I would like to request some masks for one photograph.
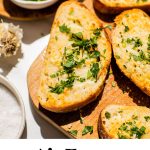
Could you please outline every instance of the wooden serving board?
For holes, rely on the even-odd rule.
[[[39,10],[32,10],[26,9],[19,7],[11,2],[10,0],[0,0],[0,15],[7,18],[15,20],[21,20],[26,21],[31,20],[42,19],[50,16],[54,14],[56,11],[61,2],[65,0],[61,0],[55,4],[47,8]]]
[[[28,84],[29,91],[33,105],[39,114],[51,124],[61,131],[70,138],[74,138],[68,133],[68,131],[73,130],[78,130],[78,134],[77,137],[73,137],[79,139],[83,138],[88,139],[95,139],[99,138],[98,131],[98,121],[99,115],[102,109],[108,105],[111,104],[133,105],[143,105],[149,107],[150,105],[150,98],[146,95],[139,89],[127,78],[121,73],[115,62],[114,58],[112,58],[112,60],[110,68],[104,88],[104,89],[95,102],[91,103],[82,109],[81,108],[81,112],[83,119],[83,124],[81,124],[80,119],[80,113],[79,111],[61,114],[55,113],[48,111],[41,107],[38,101],[37,97],[37,93],[39,86],[39,82],[41,70],[43,68],[43,64],[44,50],[39,56],[33,63],[28,72],[27,80]],[[82,131],[84,127],[85,126],[92,126],[94,127],[93,134],[89,134],[82,136]],[[93,1],[89,0],[85,0],[84,3],[85,3],[87,7],[92,8],[91,2]]]

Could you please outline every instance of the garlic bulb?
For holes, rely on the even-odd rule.
[[[13,55],[16,55],[17,51],[20,49],[21,45],[21,41],[23,36],[23,32],[22,29],[19,28],[19,26],[16,26],[11,23],[2,23],[4,22],[0,23],[0,56],[2,55],[6,57],[9,57]]]

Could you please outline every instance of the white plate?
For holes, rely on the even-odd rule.
[[[16,137],[13,138],[16,139],[21,138],[23,132],[25,127],[25,112],[24,105],[22,99],[20,95],[14,86],[11,84],[9,80],[1,75],[0,76],[0,83],[6,87],[13,93],[11,94],[15,94],[13,95],[15,96],[18,103],[19,104],[22,116],[21,117],[21,124],[19,130],[19,132],[18,132]]]
[[[59,0],[47,0],[36,2],[37,1],[32,1],[18,0],[11,0],[13,3],[23,8],[30,9],[42,9],[47,7],[50,6],[58,1]]]

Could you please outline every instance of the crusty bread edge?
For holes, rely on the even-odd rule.
[[[146,94],[149,96],[150,96],[150,89],[147,88],[149,87],[141,86],[141,82],[140,84],[135,78],[131,78],[133,77],[131,76],[126,72],[122,71],[123,69],[124,71],[124,68],[120,65],[118,61],[120,60],[116,59],[115,59],[117,64],[121,71],[122,72],[124,72],[122,73],[126,76],[138,87]],[[121,20],[123,20],[121,19],[125,16],[124,15],[132,11],[133,12],[134,10],[135,13],[139,11],[142,11],[145,16],[149,17],[150,20],[150,17],[143,11],[139,9],[130,9],[132,10],[127,10],[123,12],[115,18],[115,24],[116,24]],[[112,37],[115,36],[115,27],[114,30],[112,32]]]
[[[95,100],[102,91],[104,86],[105,80],[106,78],[109,65],[110,65],[112,53],[111,45],[109,41],[108,36],[105,30],[104,31],[106,36],[107,42],[108,47],[107,52],[108,53],[107,60],[105,63],[105,65],[101,71],[101,73],[103,73],[105,77],[104,81],[103,79],[103,84],[98,88],[100,89],[96,89],[98,90],[94,92],[96,93],[92,95],[87,99],[85,100],[87,101],[77,103],[77,104],[72,105],[64,108],[65,107],[61,108],[59,106],[59,110],[58,108],[52,108],[52,109],[46,106],[47,105],[42,105],[42,107],[50,111],[59,113],[63,113],[67,112],[76,111],[76,110],[81,108]],[[54,18],[54,20],[51,30],[52,31],[56,24],[56,22],[55,22],[57,17],[61,12],[61,8],[62,8],[67,5],[71,4],[73,2],[80,6],[86,8],[84,9],[89,9],[82,4],[78,2],[74,1],[65,1],[67,2],[63,2],[59,7]],[[97,15],[96,17],[91,11],[91,14],[100,25],[101,27],[102,25],[102,24],[99,19],[98,21]],[[51,40],[50,39],[48,45],[47,49],[49,49],[50,46],[49,45],[51,44]],[[42,102],[42,101],[40,102],[41,104]],[[45,56],[46,58],[46,53]],[[40,101],[40,97],[39,100]]]
[[[104,126],[103,125],[102,120],[102,116],[101,115],[103,111],[104,111],[107,106],[101,110],[98,120],[98,124],[97,129],[98,127],[98,132],[99,138],[104,139],[112,139],[114,138],[110,136],[106,131]]]
[[[136,6],[132,7],[130,6],[126,7],[128,6],[116,7],[117,6],[111,7],[104,4],[99,0],[94,0],[94,6],[96,9],[98,11],[104,14],[117,14],[122,12],[122,11],[134,8],[137,8],[150,12],[149,10],[150,6],[150,3],[149,5],[145,5],[134,7]]]

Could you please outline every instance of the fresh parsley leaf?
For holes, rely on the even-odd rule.
[[[137,37],[135,38],[127,38],[126,42],[129,44],[134,44],[133,50],[134,49],[143,45],[142,41],[138,38]]]
[[[99,36],[100,36],[101,32],[103,28],[98,28],[94,30],[93,33],[94,35]]]
[[[111,118],[111,114],[109,112],[105,112],[105,116],[108,120],[109,119]]]
[[[142,136],[143,134],[144,136],[146,128],[143,126],[140,128],[139,128],[135,126],[136,127],[132,127],[131,130],[131,135],[133,136],[135,133],[136,137],[136,138],[140,139]]]
[[[78,132],[77,130],[70,130],[72,131],[68,131],[71,135],[76,136],[77,136]]]
[[[59,85],[58,83],[55,87],[48,87],[52,90],[49,91],[53,93],[59,94],[63,92],[65,88],[71,88],[72,87],[75,80],[75,77],[73,76],[71,76],[66,79],[68,80],[61,80]]]
[[[125,137],[128,138],[133,138],[131,137],[136,136],[136,138],[140,139],[145,133],[146,128],[143,126],[142,125],[139,129],[136,125],[136,121],[135,120],[132,122],[126,122],[121,125],[118,129],[119,130],[118,134],[118,138],[124,138],[124,134],[124,132],[126,136]]]
[[[65,33],[69,33],[70,32],[70,28],[68,28],[66,24],[64,24],[60,26],[59,27],[60,32]]]
[[[92,74],[90,70],[88,70],[87,75],[87,79],[91,78],[92,76]]]
[[[150,121],[150,116],[144,116],[144,118],[146,121],[146,122]]]
[[[117,59],[120,59],[120,56],[119,55],[115,55],[116,60]]]
[[[76,39],[72,45],[74,47],[79,47],[79,49],[84,49],[82,50],[90,51],[91,49],[94,50],[95,50],[95,49],[97,46],[97,39],[98,38],[94,37],[90,39],[84,39],[80,40],[82,39],[78,40]]]
[[[99,65],[98,63],[93,63],[93,64],[90,70],[91,73],[93,78],[97,79],[97,77],[99,70],[100,70]]]
[[[124,122],[119,128],[119,130],[124,131],[126,131],[128,127],[127,124],[126,126]]]
[[[92,134],[93,132],[93,126],[85,126],[83,130],[82,131],[82,136],[88,134],[88,133]]]
[[[129,31],[129,27],[127,26],[125,26],[124,32],[128,32]]]
[[[71,39],[72,40],[76,40],[74,41],[78,40],[82,40],[83,39],[83,35],[82,32],[77,32],[79,33],[73,33]]]
[[[59,94],[63,92],[64,90],[64,86],[60,85],[56,85],[55,87],[48,87],[51,89],[50,92]]]
[[[141,51],[140,50],[139,55],[137,55],[131,54],[132,58],[133,56],[134,61],[143,61],[150,62],[150,57],[148,56],[147,58],[143,51]]]
[[[100,57],[100,52],[95,50],[96,51],[94,51],[90,54],[90,58],[96,58]]]
[[[127,139],[127,137],[119,132],[117,134],[119,139]]]
[[[67,68],[71,68],[75,66],[75,60],[72,58],[68,59],[67,58],[66,62],[63,62],[63,66]]]
[[[79,78],[78,81],[83,82],[85,82],[86,79],[84,78]]]
[[[134,115],[132,117],[133,120],[137,120],[138,118],[138,116]]]

